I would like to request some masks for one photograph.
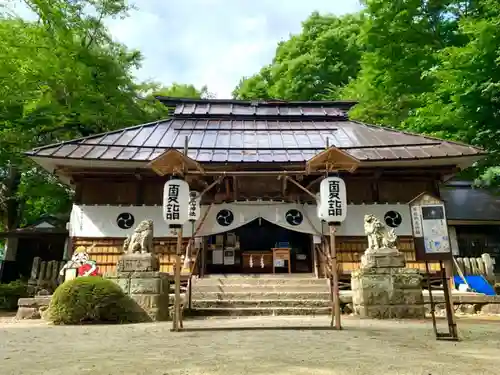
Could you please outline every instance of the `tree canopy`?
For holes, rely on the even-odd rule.
[[[54,0],[49,2],[40,0],[25,0],[26,5],[34,12],[38,19],[32,23],[11,15],[4,9],[0,17],[0,223],[0,229],[10,229],[38,218],[41,214],[68,212],[71,202],[71,191],[24,157],[23,153],[31,148],[150,121],[167,116],[167,109],[152,98],[158,93],[174,96],[200,97],[209,93],[206,87],[198,90],[191,85],[175,84],[171,87],[163,87],[155,82],[139,83],[134,81],[131,70],[140,65],[142,57],[140,53],[112,40],[103,23],[106,18],[125,16],[129,8],[124,0]]]
[[[498,185],[500,173],[500,19],[500,3],[496,0],[365,0],[362,12],[341,16],[313,13],[303,22],[301,32],[278,44],[272,61],[250,77],[243,77],[233,92],[234,97],[244,99],[322,100],[329,99],[355,99],[359,102],[349,114],[355,119],[472,144],[487,149],[491,156],[467,172],[486,185]],[[157,95],[203,98],[213,97],[208,88],[178,83],[165,87],[156,82],[136,82],[131,72],[142,63],[141,53],[113,40],[103,22],[110,17],[125,17],[129,9],[126,0],[23,0],[36,16],[36,21],[27,21],[8,13],[5,8],[0,8],[0,229],[11,229],[37,218],[42,214],[67,212],[71,204],[71,190],[29,161],[22,153],[30,148],[155,120],[167,116],[167,109],[153,98]]]
[[[287,100],[318,100],[338,95],[339,89],[348,83],[350,79],[356,77],[359,70],[359,62],[362,50],[358,42],[361,20],[360,15],[350,15],[342,17],[313,13],[302,25],[302,33],[294,35],[287,41],[279,43],[272,63],[264,67],[256,75],[249,77],[244,77],[234,91],[233,96],[239,99],[262,99],[277,98]]]
[[[479,177],[480,181],[488,185],[495,184],[500,173],[500,128],[497,121],[499,115],[500,43],[500,2],[493,0],[365,0],[363,10],[358,14],[339,17],[314,13],[303,23],[302,32],[279,44],[273,61],[256,74],[242,79],[233,92],[234,97],[249,99],[264,98],[305,100],[324,99],[353,99],[359,102],[349,114],[352,118],[364,121],[468,143],[484,148],[490,152],[490,157],[468,172],[468,177]]]

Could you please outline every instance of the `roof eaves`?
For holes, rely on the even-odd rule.
[[[422,134],[405,131],[380,125],[368,124],[360,121],[349,119],[349,121],[355,123],[368,127],[375,128],[402,134],[424,138],[433,141],[441,143],[445,143],[454,144],[460,146],[474,149],[478,155],[487,155],[488,153],[487,151],[479,147],[456,141],[442,139],[440,138]]]
[[[148,126],[157,125],[160,123],[165,122],[172,120],[170,117],[165,119],[160,119],[152,122],[136,125],[133,126],[96,134],[84,137],[82,137],[65,141],[51,144],[35,148],[29,151],[24,152],[23,154],[29,156],[35,156],[39,151],[55,147],[61,148],[62,146],[70,144],[77,144],[87,140],[101,137],[126,131],[128,130],[132,130]]]

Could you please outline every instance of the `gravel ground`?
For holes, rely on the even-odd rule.
[[[12,318],[0,317],[0,375],[44,375],[97,374],[101,375],[170,374],[197,375],[280,374],[382,374],[387,375],[500,374],[500,320],[459,319],[458,324],[462,341],[457,343],[436,341],[433,334],[431,321],[385,321],[359,320],[353,317],[343,317],[344,330],[339,332],[321,328],[329,325],[328,317],[252,317],[236,319],[223,318],[185,321],[186,332],[176,333],[170,332],[171,322],[115,326],[81,326],[55,327],[40,321],[13,322]],[[243,327],[260,327],[260,330],[248,330]],[[446,328],[443,320],[440,327]]]

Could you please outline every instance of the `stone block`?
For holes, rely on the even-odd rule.
[[[16,314],[16,319],[20,320],[29,319],[40,319],[41,317],[40,311],[38,307],[19,307]]]
[[[126,278],[110,277],[111,278],[107,278],[117,284],[124,292],[125,293],[129,293],[130,287],[130,279]]]
[[[422,276],[418,272],[418,270],[404,269],[406,271],[412,271],[410,272],[401,272],[394,275],[394,287],[400,289],[417,289],[421,290],[422,286]]]
[[[117,273],[124,272],[144,272],[159,271],[160,266],[158,258],[156,255],[149,253],[139,254],[126,254],[121,257],[118,261],[117,266]]]
[[[405,260],[404,255],[396,251],[388,252],[381,251],[379,252],[366,252],[362,255],[361,260],[361,268],[401,268],[405,267]]]
[[[423,305],[424,302],[422,292],[420,289],[394,289],[390,300],[390,304],[397,305],[401,304],[414,305]]]
[[[500,314],[500,304],[485,304],[481,309],[481,313],[484,314]]]
[[[130,280],[130,285],[129,294],[158,294],[162,293],[162,279],[158,278],[149,279],[147,278],[135,278]]]
[[[383,319],[420,319],[425,317],[425,309],[424,305],[415,306],[405,305],[358,305],[354,307],[354,312],[362,318]]]
[[[159,307],[160,305],[161,298],[159,294],[133,294],[135,295],[130,295],[130,299],[131,297],[139,306],[145,310],[146,310]],[[168,308],[168,302],[167,300],[167,304],[166,308]]]

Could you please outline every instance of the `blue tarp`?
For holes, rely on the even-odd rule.
[[[467,282],[471,289],[475,292],[480,293],[491,296],[496,295],[494,288],[491,286],[483,276],[475,275],[473,276],[464,276]],[[455,274],[454,279],[455,285],[465,284],[464,283],[461,277]]]

